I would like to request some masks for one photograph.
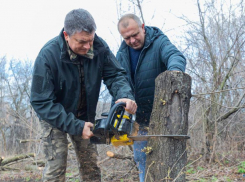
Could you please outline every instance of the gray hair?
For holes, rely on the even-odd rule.
[[[96,29],[96,25],[94,20],[92,16],[87,10],[81,9],[75,9],[71,11],[66,15],[64,23],[64,29],[70,37],[71,36],[78,32],[87,31],[85,32],[91,33],[95,31]]]
[[[122,16],[119,20],[117,25],[118,29],[119,32],[119,26],[120,22],[121,24],[125,29],[129,24],[130,23],[126,20],[131,19],[132,19],[137,23],[140,28],[142,24],[142,23],[139,17],[134,14],[126,14]]]

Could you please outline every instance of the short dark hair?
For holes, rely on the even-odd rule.
[[[132,19],[137,23],[139,27],[141,27],[142,23],[139,17],[134,14],[133,14],[129,13],[131,14],[126,14],[122,16],[119,20],[117,25],[118,27],[118,32],[119,30],[119,24],[122,23],[122,25],[125,29],[129,24],[127,20],[130,19]]]
[[[95,31],[96,29],[96,25],[94,20],[92,16],[87,10],[81,9],[75,9],[71,11],[66,15],[64,23],[64,29],[70,37],[71,36],[78,32],[87,31],[85,32],[91,33]]]

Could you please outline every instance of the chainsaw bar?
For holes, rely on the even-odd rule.
[[[155,138],[162,137],[176,139],[180,140],[181,139],[190,139],[190,137],[186,135],[140,135],[136,136],[128,136],[128,138],[134,141],[146,141],[150,138]]]

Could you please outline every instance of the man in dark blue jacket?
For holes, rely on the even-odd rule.
[[[39,53],[35,61],[31,91],[31,103],[39,118],[43,132],[42,137],[43,141],[43,145],[46,162],[45,168],[43,174],[43,181],[55,181],[64,182],[66,170],[68,146],[67,133],[68,133],[75,149],[78,160],[80,175],[83,181],[90,182],[88,181],[101,182],[101,177],[100,170],[97,164],[97,156],[96,145],[89,143],[89,138],[94,135],[91,130],[94,122],[96,107],[99,95],[101,82],[102,78],[111,95],[116,98],[117,102],[126,102],[126,109],[133,115],[136,111],[137,107],[130,87],[124,76],[125,71],[120,65],[104,40],[95,34],[96,25],[92,16],[88,11],[81,9],[77,9],[69,12],[66,16],[63,29],[58,36],[46,43]]]
[[[119,49],[116,56],[122,66],[127,71],[126,77],[133,91],[138,108],[136,114],[136,120],[139,125],[139,135],[147,135],[150,117],[153,105],[155,84],[155,78],[161,73],[167,70],[180,71],[185,72],[186,60],[182,53],[170,42],[168,38],[160,29],[153,27],[145,26],[135,14],[127,14],[122,16],[118,23],[118,30],[124,40]],[[140,182],[144,182],[146,154],[141,150],[147,145],[147,142],[134,142],[134,158],[138,166],[140,173]]]

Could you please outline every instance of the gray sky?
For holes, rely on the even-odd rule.
[[[71,9],[83,8],[89,11],[95,19],[97,25],[97,29],[96,33],[105,40],[114,52],[116,51],[118,44],[120,44],[120,37],[116,26],[118,18],[117,11],[119,0],[48,0],[0,0],[0,33],[1,37],[0,46],[0,56],[6,55],[8,59],[14,58],[23,60],[27,59],[34,60],[42,46],[50,39],[58,35],[62,28],[65,16]],[[182,23],[175,15],[179,16],[183,15],[190,17],[196,16],[195,0],[144,0],[142,6],[146,25],[156,26],[162,29],[171,40],[176,40],[176,36],[180,31]],[[128,0],[123,0],[122,9],[123,7],[123,13],[133,12],[128,10]]]

